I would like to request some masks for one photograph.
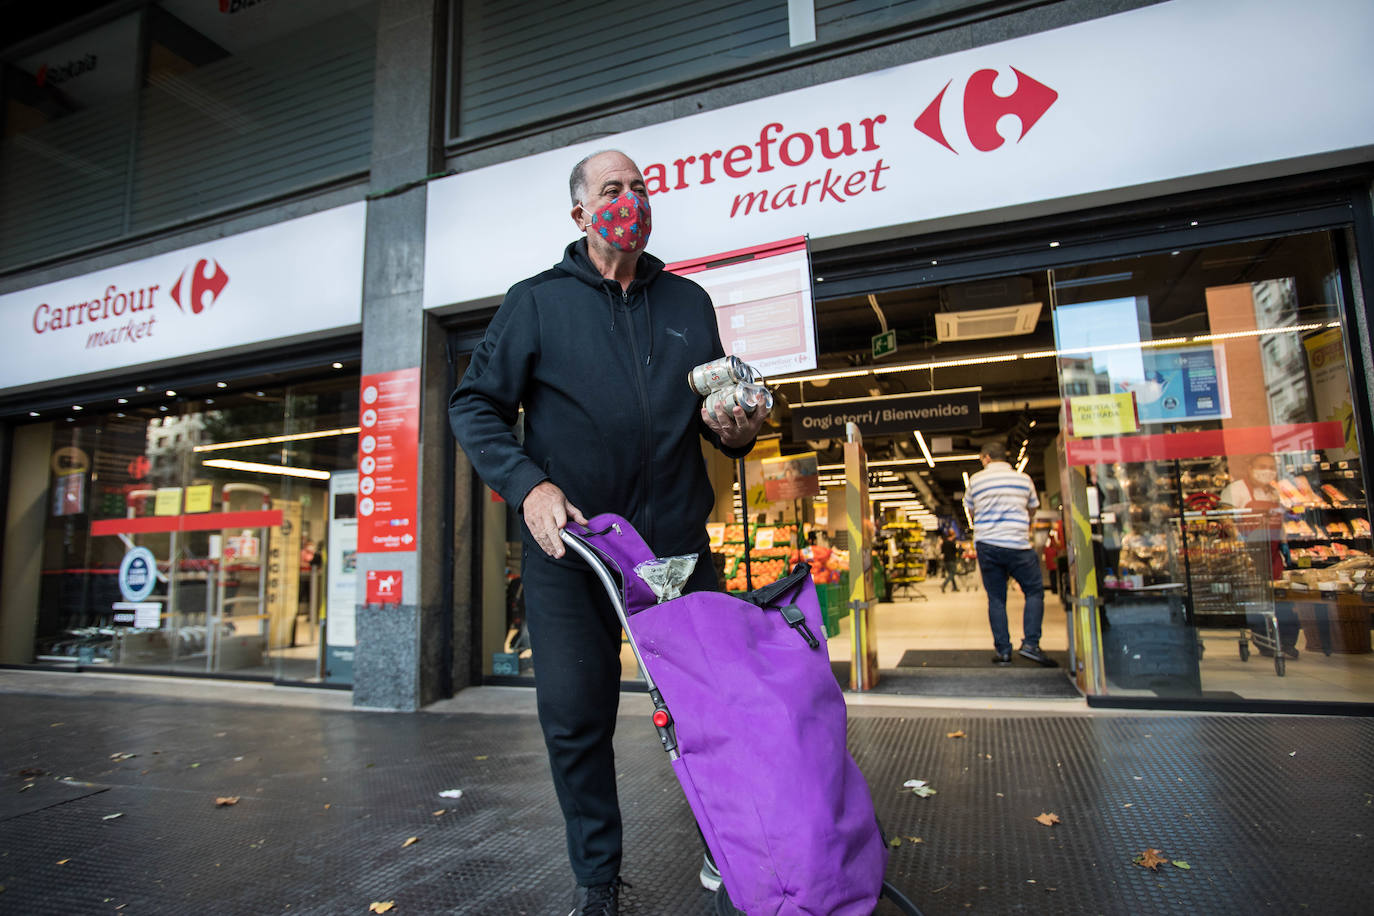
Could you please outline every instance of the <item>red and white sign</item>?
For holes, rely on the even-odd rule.
[[[395,371],[361,376],[360,385],[360,415],[357,518],[358,522],[357,549],[360,553],[415,550],[416,530],[420,388],[418,367]]]
[[[711,111],[452,176],[428,185],[425,307],[494,299],[514,282],[545,269],[575,235],[565,188],[574,162],[597,149],[620,148],[636,160],[644,174],[654,213],[650,251],[668,263],[802,235],[823,247],[1157,195],[1205,181],[1220,184],[1367,160],[1374,141],[1374,92],[1332,92],[1331,86],[1374,86],[1374,58],[1367,46],[1374,29],[1374,4],[1331,0],[1171,0],[1123,13]],[[470,214],[509,212],[511,186],[523,189],[520,245]]]
[[[106,371],[207,355],[261,342],[292,339],[360,324],[365,203],[360,202],[85,275],[0,296],[0,390],[58,379],[72,380]]]
[[[402,592],[402,571],[396,570],[368,570],[365,576],[365,604],[401,604]]]

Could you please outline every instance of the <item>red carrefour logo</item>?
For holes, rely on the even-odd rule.
[[[229,281],[229,277],[222,267],[215,261],[200,258],[195,265],[184,270],[172,288],[170,294],[178,307],[193,314],[198,314],[213,305]],[[183,283],[187,284],[186,297],[183,303]],[[207,267],[213,263],[213,272],[208,271]]]
[[[963,122],[969,141],[975,149],[985,152],[997,149],[1005,140],[996,129],[997,121],[1006,114],[1016,115],[1021,121],[1020,141],[1058,98],[1058,92],[1032,78],[1014,67],[1010,67],[1017,78],[1016,89],[1008,96],[997,95],[992,86],[998,74],[994,69],[979,69],[966,82],[963,97]],[[914,127],[954,153],[959,153],[947,139],[941,126],[941,112],[945,95],[954,80],[950,80],[915,121]]]

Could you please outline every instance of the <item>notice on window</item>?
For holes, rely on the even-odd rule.
[[[809,257],[804,236],[779,242],[666,266],[668,270],[691,278],[707,291],[715,307],[720,339],[726,353],[739,357],[767,377],[817,368],[815,316]]]
[[[1135,395],[1130,393],[1079,396],[1068,399],[1068,431],[1070,435],[1081,438],[1118,435],[1137,432],[1139,425],[1137,420]]]
[[[359,553],[414,550],[416,538],[419,412],[420,400],[419,368],[361,376],[359,419],[360,417],[357,514],[358,524],[357,549]]]
[[[1117,390],[1134,394],[1140,423],[1168,423],[1188,420],[1223,419],[1231,416],[1224,350],[1211,344],[1204,345],[1141,351],[1143,377],[1138,379],[1118,379]]]
[[[186,489],[185,508],[186,513],[196,513],[207,512],[212,509],[214,488],[213,484],[188,486]]]
[[[181,514],[182,496],[182,489],[178,487],[157,488],[155,501],[154,512],[155,516],[173,516]]]
[[[724,545],[725,537],[725,523],[709,523],[706,525],[709,541],[709,546],[713,549],[717,549]]]

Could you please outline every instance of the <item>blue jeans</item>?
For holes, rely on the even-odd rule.
[[[1044,607],[1043,582],[1037,554],[1031,549],[1015,549],[991,544],[975,543],[983,585],[988,595],[988,614],[996,651],[1000,654],[1010,652],[1012,648],[1006,612],[1007,581],[1009,576],[1019,584],[1025,596],[1023,620],[1024,642],[1032,646],[1039,646]]]

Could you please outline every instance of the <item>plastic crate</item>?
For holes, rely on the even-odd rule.
[[[840,633],[839,621],[849,614],[848,601],[848,585],[841,583],[828,583],[815,585],[822,614],[826,638],[832,638]]]

